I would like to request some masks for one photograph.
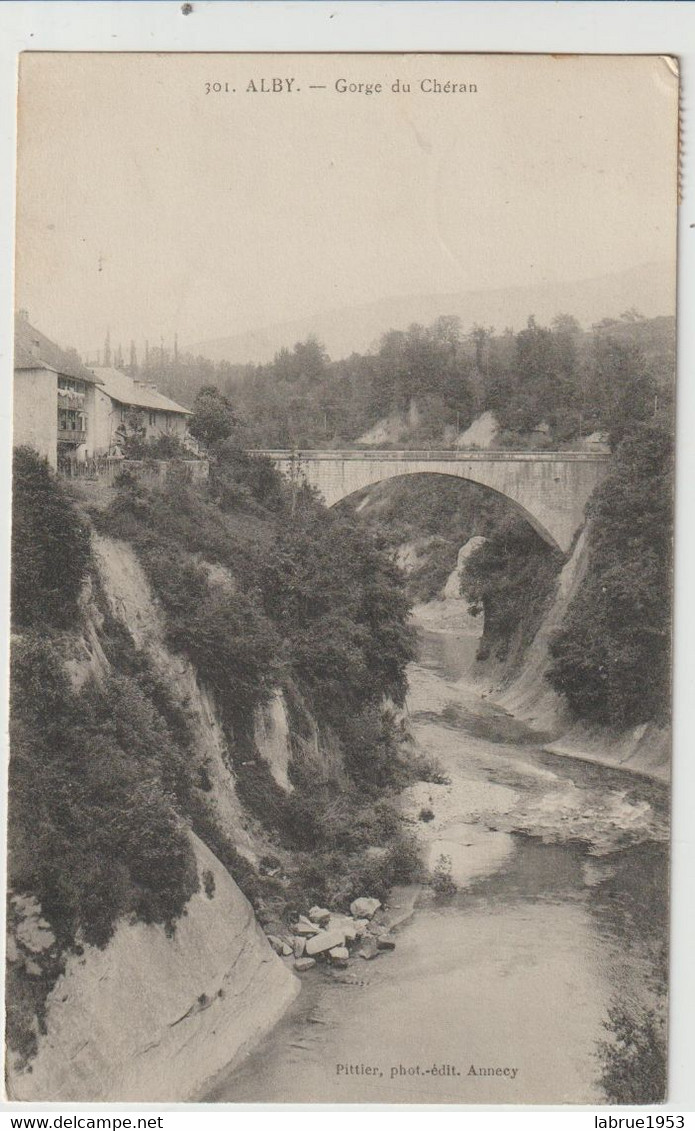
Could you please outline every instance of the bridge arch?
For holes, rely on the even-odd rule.
[[[265,451],[260,453],[270,458],[281,471],[295,481],[303,481],[318,489],[329,507],[354,493],[384,480],[425,473],[460,478],[486,487],[509,500],[547,542],[567,554],[584,519],[585,506],[594,489],[606,473],[609,456],[591,452],[425,451]]]
[[[559,549],[558,543],[553,535],[534,514],[521,504],[495,488],[485,485],[486,490],[505,500],[516,514],[527,521],[541,538],[554,549]],[[390,475],[387,479],[398,481],[410,476],[426,474],[433,475],[439,478],[456,479],[463,482],[475,482],[479,487],[481,484],[460,475],[429,470],[425,471],[413,470],[399,476]],[[369,486],[373,486],[388,480],[379,479],[357,490],[367,490]],[[346,499],[351,498],[349,493],[328,506],[337,506]]]

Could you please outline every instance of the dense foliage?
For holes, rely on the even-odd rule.
[[[207,488],[194,488],[182,481],[170,480],[166,487],[149,490],[125,475],[117,498],[102,522],[112,534],[129,539],[136,548],[166,612],[170,644],[187,653],[214,692],[232,731],[239,739],[254,710],[281,679],[292,679],[301,687],[316,718],[338,729],[354,714],[387,697],[401,704],[405,689],[405,666],[413,654],[413,634],[407,623],[408,608],[401,575],[376,536],[349,515],[327,510],[307,488],[291,491],[268,461],[222,450]]]
[[[384,793],[412,779],[402,728],[383,700],[402,702],[413,642],[401,577],[376,537],[348,515],[327,511],[307,489],[292,491],[268,463],[222,447],[208,486],[195,488],[174,473],[165,487],[146,489],[125,472],[110,509],[92,518],[109,531],[133,542],[164,610],[170,646],[189,656],[219,707],[241,798],[296,861],[280,884],[244,863],[205,799],[211,785],[202,764],[191,755],[189,722],[103,604],[96,575],[91,576],[92,602],[102,605],[100,640],[110,668],[79,686],[71,683],[64,659],[80,646],[84,612],[77,603],[80,587],[91,570],[87,520],[73,509],[61,485],[35,455],[20,452],[16,469],[14,553],[18,562],[31,561],[35,577],[47,576],[53,529],[71,534],[63,562],[62,593],[67,614],[52,626],[39,623],[46,585],[35,586],[16,606],[20,633],[13,646],[10,887],[36,896],[64,948],[83,940],[104,945],[122,915],[173,926],[198,882],[185,827],[190,825],[219,856],[259,907],[321,898],[344,902],[368,888],[384,896],[391,884],[414,876],[420,860]],[[321,740],[340,756],[342,782],[299,760],[292,765],[294,792],[281,791],[254,747],[254,714],[278,685],[285,687],[296,742]],[[380,849],[378,859],[364,856],[367,844]],[[45,497],[49,522],[40,522]]]
[[[131,373],[151,381],[187,405],[196,390],[215,384],[246,420],[246,443],[252,447],[339,447],[366,442],[359,439],[379,421],[392,422],[374,443],[376,447],[447,447],[476,414],[491,409],[503,427],[499,443],[511,447],[570,446],[594,430],[611,432],[617,442],[625,408],[630,418],[651,416],[656,396],[661,407],[670,399],[675,357],[674,320],[668,317],[646,319],[629,309],[618,319],[607,319],[586,330],[569,314],[558,314],[549,326],[540,326],[532,316],[519,332],[477,325],[467,329],[456,316],[440,317],[429,326],[414,324],[405,329],[390,329],[369,352],[331,361],[319,341],[311,338],[280,351],[272,362],[262,365],[234,365],[160,351],[152,352],[144,365]]]
[[[75,620],[79,593],[89,565],[89,536],[84,519],[79,516],[48,467],[30,448],[16,448],[13,465],[13,527],[11,573],[11,607],[13,627],[18,628],[37,626],[66,627]]]
[[[417,772],[406,755],[403,729],[383,701],[403,703],[406,666],[414,651],[402,578],[379,538],[350,515],[326,509],[307,488],[291,488],[267,461],[221,445],[207,486],[193,487],[173,475],[164,488],[146,489],[125,473],[109,511],[94,518],[111,534],[127,539],[137,551],[165,613],[169,645],[187,655],[213,694],[224,725],[238,794],[283,849],[292,850],[296,863],[278,899],[285,903],[298,883],[307,898],[338,901],[352,898],[367,879],[385,893],[391,883],[409,878],[417,859],[395,816],[365,825],[366,808],[385,791],[405,784]],[[278,685],[285,691],[297,755],[289,766],[294,788],[289,795],[278,786],[254,743],[255,713]],[[212,848],[228,857],[233,873],[252,899],[258,894],[258,882],[220,842],[220,834],[199,807],[192,813],[193,827]],[[342,780],[303,761],[301,750],[319,743],[344,767]],[[384,847],[384,859],[367,865],[362,852],[369,842]],[[262,902],[268,905],[267,878]]]
[[[632,1105],[641,1106],[663,1102],[667,1091],[667,1031],[666,1020],[661,1011],[656,1009],[649,1010],[636,1017],[621,1008],[614,1007],[609,1010],[609,1020],[606,1026],[611,1039],[600,1042],[598,1050],[601,1063],[600,1082],[609,1103],[623,1106]]]
[[[462,578],[462,590],[471,603],[472,611],[484,613],[484,631],[479,656],[484,659],[491,651],[497,658],[504,659],[515,636],[520,647],[529,643],[540,625],[540,621],[554,590],[555,582],[563,560],[560,552],[553,549],[535,532],[526,520],[513,516],[500,522],[487,540],[468,559]]]
[[[554,661],[548,675],[551,684],[565,696],[578,717],[603,724],[632,725],[654,719],[664,721],[669,714],[671,633],[673,465],[670,422],[656,419],[648,424],[636,425],[618,448],[612,468],[590,504],[589,561],[586,576],[550,649]]]
[[[98,600],[98,587],[91,571],[89,524],[68,499],[61,484],[34,451],[19,448],[14,461],[12,564],[12,625],[8,849],[8,887],[13,894],[36,898],[56,937],[56,945],[39,957],[30,954],[32,977],[21,977],[21,965],[10,963],[7,1033],[13,1050],[28,1059],[36,1049],[37,1025],[42,1026],[46,996],[62,970],[65,951],[86,942],[104,946],[121,917],[163,924],[171,931],[198,883],[193,855],[179,812],[184,812],[191,789],[185,746],[186,725],[128,640],[127,648],[104,613],[100,643],[112,666],[77,686],[73,659],[84,654],[84,605],[80,599],[85,581],[92,600]]]
[[[142,920],[172,925],[198,884],[191,849],[176,812],[168,780],[182,753],[165,722],[137,681],[117,673],[101,684],[91,681],[76,692],[67,678],[59,650],[45,635],[34,632],[17,639],[12,650],[12,695],[10,793],[12,801],[9,846],[9,879],[11,888],[36,896],[63,946],[72,945],[79,933],[86,942],[106,944],[118,917],[131,914]]]
[[[239,421],[227,397],[220,393],[215,386],[205,386],[197,393],[194,404],[194,413],[189,422],[189,430],[192,436],[210,448],[228,439],[238,425]]]

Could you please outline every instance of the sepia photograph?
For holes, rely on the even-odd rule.
[[[6,1099],[28,1103],[647,1105],[667,1100],[673,549],[679,61],[666,55],[205,53],[24,51],[19,63],[12,487],[10,743],[7,828]]]

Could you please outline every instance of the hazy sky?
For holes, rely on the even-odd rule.
[[[63,344],[94,352],[110,328],[112,343],[170,340],[176,329],[181,344],[235,333],[396,294],[439,293],[592,277],[675,255],[675,180],[677,84],[669,63],[657,58],[501,56],[270,56],[38,53],[23,56],[20,86],[17,299],[39,328]],[[294,78],[293,93],[251,93],[246,86],[263,78]],[[338,93],[333,85],[339,80],[382,82],[381,94]],[[476,83],[477,93],[424,93],[420,82]],[[228,83],[237,93],[205,93],[205,83]],[[392,93],[395,79],[411,83],[411,93]]]

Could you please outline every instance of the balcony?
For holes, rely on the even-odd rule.
[[[63,410],[84,411],[85,397],[82,393],[59,390],[58,397],[59,397],[58,404],[59,409]]]
[[[86,443],[86,430],[58,428],[57,439],[58,437],[58,442],[69,442],[78,445]]]

